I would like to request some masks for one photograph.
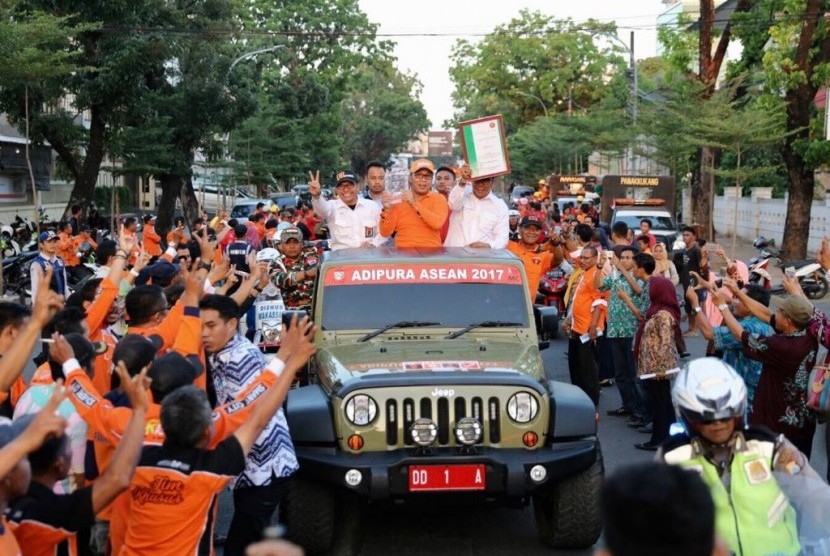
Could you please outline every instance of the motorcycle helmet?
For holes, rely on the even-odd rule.
[[[0,234],[1,234],[8,239],[12,238],[14,235],[14,231],[12,227],[8,225],[3,225],[0,229]]]
[[[753,246],[757,249],[762,249],[768,246],[768,240],[763,236],[758,236],[753,242]]]
[[[518,210],[512,209],[508,211],[508,214],[509,218],[520,218],[520,214]]]
[[[697,424],[726,419],[735,419],[736,428],[744,428],[747,405],[747,390],[744,381],[731,366],[716,358],[705,357],[693,360],[684,366],[678,375],[672,390],[672,399],[678,418],[691,436],[695,432]]]
[[[279,252],[275,249],[270,247],[261,250],[257,253],[256,260],[258,262],[266,262],[270,263],[274,261],[280,257]]]

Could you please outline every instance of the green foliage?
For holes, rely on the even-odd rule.
[[[97,207],[99,207],[103,214],[109,214],[112,200],[112,196],[116,191],[118,195],[118,213],[130,212],[134,208],[131,189],[125,186],[118,186],[116,187],[96,187],[94,193],[94,201]]]
[[[341,136],[344,142],[343,154],[349,165],[355,172],[362,173],[370,160],[387,161],[391,155],[401,150],[412,137],[427,130],[429,123],[426,112],[419,98],[422,86],[415,77],[399,72],[389,59],[372,64],[364,64],[356,69],[354,89],[342,102],[342,117]]]
[[[571,107],[591,107],[603,99],[608,75],[622,73],[623,60],[618,46],[603,47],[598,36],[614,34],[615,29],[611,26],[590,22],[577,26],[572,20],[557,20],[537,12],[523,10],[506,25],[499,26],[479,43],[474,44],[466,40],[459,40],[453,48],[450,75],[454,83],[453,101],[457,109],[455,122],[498,113],[503,114],[507,132],[511,133],[544,115],[565,112]]]

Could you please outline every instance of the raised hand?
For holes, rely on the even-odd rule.
[[[321,193],[322,189],[320,179],[320,174],[319,170],[315,173],[309,172],[309,192],[312,197],[318,197]]]
[[[52,334],[52,343],[49,348],[50,359],[60,365],[75,357],[74,350],[64,336],[57,333]]]
[[[52,265],[46,265],[46,270],[43,276],[39,282],[35,302],[32,313],[32,321],[42,328],[48,324],[57,312],[63,309],[64,303],[63,297],[50,289],[50,286],[54,272]]]
[[[128,398],[130,405],[133,410],[141,410],[146,411],[149,405],[147,391],[152,381],[147,377],[148,367],[144,367],[138,375],[131,378],[123,361],[119,361],[116,366],[116,372],[120,379],[121,386]]]
[[[129,256],[133,249],[135,245],[136,239],[133,235],[128,236],[125,231],[125,228],[123,222],[119,226],[118,243],[119,249],[124,251]]]

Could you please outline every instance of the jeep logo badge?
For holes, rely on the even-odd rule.
[[[452,397],[455,395],[455,391],[452,389],[443,389],[435,388],[431,393],[432,397]]]

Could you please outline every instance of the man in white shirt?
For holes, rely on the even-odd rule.
[[[312,197],[313,210],[328,223],[330,238],[330,250],[350,248],[375,247],[382,244],[387,240],[379,234],[380,207],[372,200],[358,196],[357,177],[351,170],[337,173],[335,189],[337,198],[333,200],[325,200],[321,198],[321,187],[318,171],[315,177],[310,171],[309,191]]]
[[[492,186],[492,178],[473,179],[472,184],[460,182],[449,192],[448,203],[452,212],[447,237],[444,243],[445,247],[465,247],[503,249],[507,246],[509,235],[509,222],[508,209],[505,203],[491,192]]]

